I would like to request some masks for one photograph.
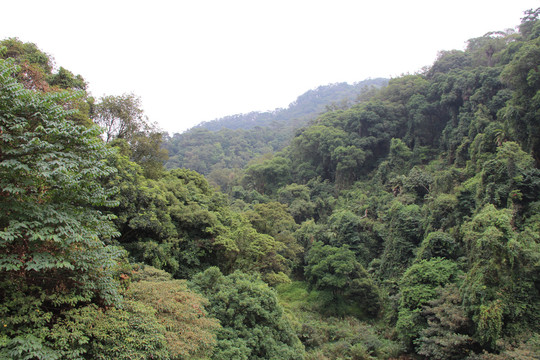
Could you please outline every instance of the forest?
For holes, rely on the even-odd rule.
[[[322,112],[332,109],[344,109],[363,98],[370,96],[370,93],[387,84],[387,79],[378,78],[365,80],[352,85],[345,83],[338,83],[320,86],[301,95],[285,109],[278,109],[266,112],[253,112],[228,116],[208,122],[204,122],[185,132],[174,134],[165,138],[162,147],[167,150],[169,158],[164,165],[168,168],[188,168],[206,176],[209,181],[215,185],[223,184],[223,179],[245,167],[251,160],[280,150],[287,146],[294,135],[295,130],[304,126]]]
[[[468,40],[465,50],[441,50],[433,64],[417,73],[369,83],[340,99],[345,84],[321,87],[320,91],[338,90],[321,103],[299,106],[300,101],[273,113],[253,113],[224,118],[170,137],[147,118],[136,94],[90,96],[85,78],[55,64],[52,57],[35,44],[8,37],[0,42],[0,359],[169,359],[232,360],[283,359],[327,360],[402,359],[532,360],[540,358],[540,8],[526,11],[517,28],[493,32]]]

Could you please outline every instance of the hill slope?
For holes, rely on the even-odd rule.
[[[321,86],[316,89],[308,91],[300,96],[285,109],[265,112],[254,112],[229,116],[203,123],[184,133],[176,134],[166,139],[164,146],[169,152],[169,160],[166,164],[167,168],[188,168],[208,176],[212,171],[224,169],[236,169],[244,167],[250,160],[261,155],[278,151],[287,145],[292,137],[295,130],[305,125],[312,119],[329,109],[346,108],[369,97],[373,91],[386,85],[388,80],[379,78],[366,80],[353,84],[339,83]]]

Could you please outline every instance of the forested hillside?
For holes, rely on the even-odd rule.
[[[215,185],[223,185],[223,179],[229,177],[238,170],[246,166],[250,161],[259,156],[281,150],[288,145],[294,134],[295,130],[305,125],[323,112],[333,109],[344,109],[369,98],[375,90],[386,85],[387,80],[378,78],[361,81],[352,85],[345,83],[339,83],[323,86],[310,90],[299,97],[285,109],[277,109],[270,112],[254,112],[229,116],[200,124],[192,129],[165,139],[163,147],[168,150],[169,158],[166,164],[166,168],[176,168],[181,167],[191,169],[209,177]]]
[[[493,32],[468,40],[466,50],[442,50],[433,64],[421,73],[398,77],[354,104],[332,107],[296,132],[287,147],[256,159],[243,168],[227,169],[209,179],[191,169],[164,167],[163,134],[146,119],[135,94],[91,98],[85,91],[85,80],[65,69],[53,67],[49,56],[33,45],[10,39],[0,42],[0,316],[0,359],[367,359],[538,359],[540,350],[540,9],[527,11],[517,29]],[[194,130],[193,145],[210,134],[225,134],[240,130]],[[261,142],[281,141],[260,130]]]
[[[286,108],[280,108],[273,111],[261,112],[252,112],[245,114],[238,114],[217,119],[199,124],[194,128],[201,128],[213,131],[224,129],[242,129],[247,130],[256,127],[263,127],[271,125],[274,123],[285,123],[282,125],[294,128],[304,125],[315,116],[323,112],[327,109],[340,107],[345,108],[358,101],[368,91],[372,88],[379,88],[385,86],[388,81],[387,79],[377,78],[361,81],[353,84],[343,83],[345,82],[320,86],[301,95]]]

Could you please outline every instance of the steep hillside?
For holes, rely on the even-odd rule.
[[[320,86],[301,95],[287,107],[265,112],[252,112],[245,114],[239,114],[228,116],[199,124],[194,128],[201,128],[213,131],[224,129],[251,129],[258,126],[262,127],[283,122],[285,126],[297,128],[303,125],[315,116],[323,112],[329,107],[345,107],[357,101],[368,88],[379,88],[385,86],[389,80],[381,78],[363,80],[353,84],[349,84],[344,82]]]
[[[167,138],[163,146],[169,153],[169,159],[166,164],[167,168],[177,168],[182,167],[194,170],[205,175],[225,169],[238,169],[244,167],[250,161],[258,156],[280,150],[288,144],[293,135],[295,130],[303,126],[323,112],[338,109],[344,109],[367,99],[378,89],[386,85],[388,80],[382,79],[370,79],[352,85],[343,83],[321,86],[300,96],[285,109],[279,109],[272,112],[255,112],[230,116],[204,123],[186,132]]]

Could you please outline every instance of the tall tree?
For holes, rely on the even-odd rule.
[[[94,121],[100,126],[104,128],[104,136],[106,142],[110,142],[115,139],[124,139],[130,142],[137,133],[144,130],[147,126],[147,119],[141,107],[141,99],[133,94],[125,94],[118,96],[109,95],[101,98],[95,106],[94,115]]]
[[[110,194],[99,182],[101,177],[110,174],[115,170],[105,164],[104,159],[111,152],[99,137],[99,128],[78,126],[65,119],[71,113],[58,104],[73,97],[70,93],[43,93],[25,89],[14,77],[19,69],[10,61],[0,60],[0,293],[0,298],[5,299],[0,310],[4,323],[2,342],[20,349],[31,343],[38,346],[44,354],[53,351],[48,330],[64,310],[83,304],[93,303],[111,305],[119,301],[116,284],[112,277],[117,258],[123,253],[119,249],[105,244],[116,232],[108,216],[94,209],[98,206],[114,205]],[[37,353],[27,358],[41,357]]]

